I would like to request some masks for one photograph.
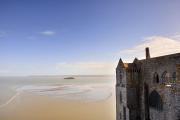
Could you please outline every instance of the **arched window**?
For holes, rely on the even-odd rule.
[[[172,77],[172,82],[175,83],[176,81],[176,72],[173,72]]]
[[[153,82],[155,83],[159,83],[159,76],[155,71],[153,78]]]
[[[163,103],[161,97],[157,91],[153,90],[150,95],[149,98],[149,106],[157,110],[161,111],[163,108]]]
[[[168,76],[167,71],[164,71],[161,77],[162,84],[163,83],[168,82]]]

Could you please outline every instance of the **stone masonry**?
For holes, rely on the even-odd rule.
[[[180,120],[180,53],[163,56],[151,58],[149,52],[149,48],[146,48],[146,59],[140,60],[139,61],[136,57],[132,63],[124,63],[120,58],[118,65],[116,69],[116,120]]]

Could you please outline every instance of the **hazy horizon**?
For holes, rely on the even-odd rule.
[[[89,76],[115,76],[115,73],[114,75],[112,74],[108,74],[110,75],[106,74],[99,75],[99,74],[96,75],[94,74],[95,75],[91,74],[87,75],[89,74],[79,75],[74,75],[68,74],[70,75],[66,74],[68,75],[57,75],[59,74],[55,75],[56,74],[52,75],[54,74],[50,75],[18,75],[14,76],[8,75],[3,75],[5,76],[1,75],[0,77],[42,77],[40,76],[46,77],[51,76],[49,77],[58,76],[63,76],[61,77],[65,76],[63,77],[69,77],[82,76],[82,77],[85,76],[86,77],[87,76],[91,77]]]

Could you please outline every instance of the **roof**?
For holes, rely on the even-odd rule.
[[[176,54],[172,54],[160,56],[154,57],[147,59],[142,59],[138,61],[152,60],[157,60],[167,58],[171,58],[180,57],[180,53],[174,53]]]

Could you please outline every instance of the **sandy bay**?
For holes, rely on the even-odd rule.
[[[21,81],[19,86],[17,81],[15,85],[19,87],[10,87],[12,88],[17,88],[5,100],[1,103],[0,112],[0,120],[115,120],[115,100],[114,89],[112,85],[110,85],[106,77],[98,78],[100,77],[91,77],[87,78],[85,77],[81,78],[81,77],[77,79],[78,83],[74,83],[74,81],[63,82],[53,78],[48,78],[52,81],[45,80],[46,78],[40,79],[42,80],[37,83],[32,82],[40,78],[34,78],[31,82],[25,83]],[[90,84],[89,81],[95,81],[99,79],[103,80],[100,83],[94,82]],[[3,96],[7,96],[10,92],[4,95],[0,93],[2,99]],[[86,78],[86,82],[82,81]],[[12,83],[11,86],[14,86]]]

